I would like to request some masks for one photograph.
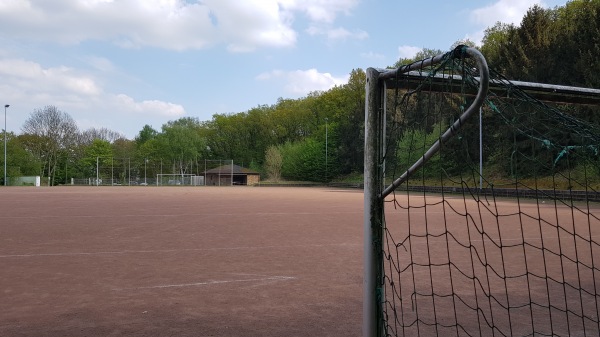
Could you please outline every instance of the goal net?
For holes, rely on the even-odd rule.
[[[156,186],[199,186],[204,185],[204,181],[203,176],[198,176],[194,174],[157,174],[156,179]]]
[[[105,185],[115,186],[124,185],[130,185],[131,179],[131,158],[103,157],[97,157],[93,174],[95,175],[83,181],[77,182],[96,186]]]
[[[600,126],[597,119],[600,91],[510,81],[488,69],[484,57],[476,49],[460,46],[451,52],[393,70],[367,69],[365,137],[365,215],[364,336],[597,336],[600,330]],[[547,101],[570,102],[566,105]]]

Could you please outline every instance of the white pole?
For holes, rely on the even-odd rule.
[[[328,118],[325,118],[326,128],[326,140],[325,157],[326,175],[326,183],[328,180],[328,141]]]
[[[145,158],[145,169],[144,174],[145,172],[144,179],[144,183],[147,187],[147,158]]]
[[[10,105],[6,104],[5,106],[4,123],[4,186],[7,186],[7,125],[6,121],[7,109]]]
[[[96,164],[96,186],[100,185],[99,184],[99,157],[97,157]]]
[[[479,113],[479,165],[479,187],[480,191],[482,190],[483,172],[483,163],[482,152],[483,154],[482,147],[483,142],[482,139],[482,109],[480,106]]]

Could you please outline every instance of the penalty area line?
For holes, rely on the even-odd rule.
[[[171,284],[150,286],[127,288],[119,288],[111,289],[114,291],[143,290],[146,289],[155,289],[174,288],[191,287],[212,285],[233,283],[250,282],[275,281],[282,281],[296,279],[296,277],[286,276],[271,276],[273,277],[268,277],[248,279],[221,280],[214,280],[202,282],[189,283],[177,284]]]

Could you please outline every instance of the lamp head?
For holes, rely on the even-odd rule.
[[[11,105],[7,104],[6,103],[5,108],[7,108]]]

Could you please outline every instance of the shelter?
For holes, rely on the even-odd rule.
[[[260,181],[260,173],[234,164],[232,165],[224,165],[205,171],[205,184],[208,186],[218,186],[241,185],[257,185]]]

